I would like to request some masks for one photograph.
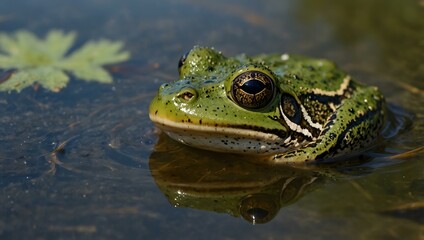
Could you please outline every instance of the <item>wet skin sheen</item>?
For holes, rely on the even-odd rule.
[[[260,154],[269,155],[269,162],[282,163],[326,160],[359,152],[370,147],[379,135],[383,124],[386,109],[384,99],[377,88],[363,85],[355,81],[331,61],[287,54],[261,55],[252,57],[241,55],[229,58],[211,48],[195,47],[181,58],[178,66],[180,79],[170,83],[163,84],[150,106],[150,118],[160,128],[172,138],[190,146],[216,151],[250,154]]]

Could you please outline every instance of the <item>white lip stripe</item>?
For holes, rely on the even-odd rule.
[[[306,110],[303,105],[300,105],[301,109],[302,112],[304,117],[311,127],[315,128],[321,131],[323,130],[322,125],[318,123],[313,122],[311,118]]]
[[[291,177],[287,179],[284,184],[282,188],[281,189],[280,194],[284,194],[284,191],[291,182],[297,178],[295,177]],[[280,199],[283,199],[281,196]]]
[[[329,106],[332,110],[333,112],[336,111],[336,106],[332,103],[330,101]]]
[[[317,179],[318,179],[318,177],[314,177],[312,178],[306,183],[301,186],[300,189],[298,189],[296,197],[293,199],[297,199],[297,197],[299,197],[303,192],[306,187],[310,185]]]
[[[343,80],[342,84],[341,84],[339,89],[335,91],[328,91],[316,88],[309,91],[307,92],[313,92],[311,93],[327,96],[335,96],[342,95],[347,88],[351,79],[349,75],[347,75]]]
[[[265,133],[247,129],[233,128],[229,128],[210,126],[191,124],[179,122],[175,122],[167,119],[161,118],[153,114],[148,115],[152,121],[156,123],[166,127],[169,129],[180,130],[178,131],[188,130],[206,132],[220,132],[232,135],[242,136],[250,138],[257,138],[269,141],[280,141],[285,140],[277,135],[270,133]]]
[[[305,129],[301,128],[301,126],[289,120],[285,114],[284,113],[281,105],[280,103],[279,109],[280,107],[280,111],[285,121],[289,127],[290,129],[294,131],[302,134],[313,139],[315,139],[312,135],[310,131],[307,129]]]

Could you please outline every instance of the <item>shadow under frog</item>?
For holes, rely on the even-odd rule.
[[[249,161],[250,156],[219,153],[190,148],[172,140],[162,133],[153,153],[151,154],[149,164],[152,176],[159,188],[173,205],[179,207],[187,207],[229,214],[236,217],[242,216],[246,220],[254,224],[259,223],[265,223],[273,219],[281,208],[291,204],[298,200],[306,193],[325,180],[325,176],[316,171],[304,169],[297,169],[286,165],[274,166],[263,164],[258,164],[253,161]]]

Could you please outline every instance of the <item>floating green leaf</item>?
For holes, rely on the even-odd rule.
[[[24,30],[20,30],[11,35],[0,33],[0,69],[6,70],[11,69],[15,69],[8,79],[0,81],[0,91],[15,91],[19,92],[26,87],[31,86],[36,83],[52,91],[58,91],[67,85],[70,77],[65,73],[70,73],[79,79],[89,81],[95,81],[103,83],[111,83],[113,79],[111,75],[101,66],[108,64],[112,64],[128,60],[130,56],[128,52],[122,50],[123,46],[123,42],[115,42],[104,39],[86,42],[82,47],[71,53],[68,52],[75,40],[77,34],[73,32],[65,33],[59,30],[52,30],[46,35],[45,39],[41,39],[30,32]]]

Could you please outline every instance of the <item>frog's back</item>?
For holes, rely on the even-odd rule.
[[[349,81],[345,79],[347,75],[344,71],[337,67],[334,62],[326,59],[321,59],[311,58],[299,55],[279,54],[274,54],[272,55],[260,55],[253,58],[256,61],[267,65],[278,77],[280,84],[289,85],[296,94],[315,94],[323,93],[323,95],[342,95],[341,92],[350,86],[357,85],[357,83],[353,81]]]
[[[326,59],[319,59],[311,58],[299,55],[277,54],[269,56],[257,56],[255,60],[266,62],[271,70],[277,75],[278,85],[281,91],[291,91],[292,95],[296,96],[298,101],[302,103],[302,106],[313,122],[323,125],[341,102],[344,99],[349,97],[355,89],[361,86],[343,71],[336,66],[334,62]]]
[[[277,76],[279,89],[282,93],[281,102],[281,112],[289,115],[292,111],[294,120],[299,115],[297,124],[288,127],[297,130],[293,132],[293,137],[299,142],[312,141],[301,149],[279,155],[275,158],[277,162],[281,161],[296,161],[300,160],[332,158],[347,152],[352,152],[362,148],[378,136],[384,121],[385,110],[384,98],[377,88],[363,85],[355,81],[346,73],[336,66],[334,62],[324,59],[317,59],[296,55],[281,54],[283,55],[258,56],[256,60],[264,62]],[[288,118],[284,121],[290,122]],[[328,146],[332,146],[330,151]]]

